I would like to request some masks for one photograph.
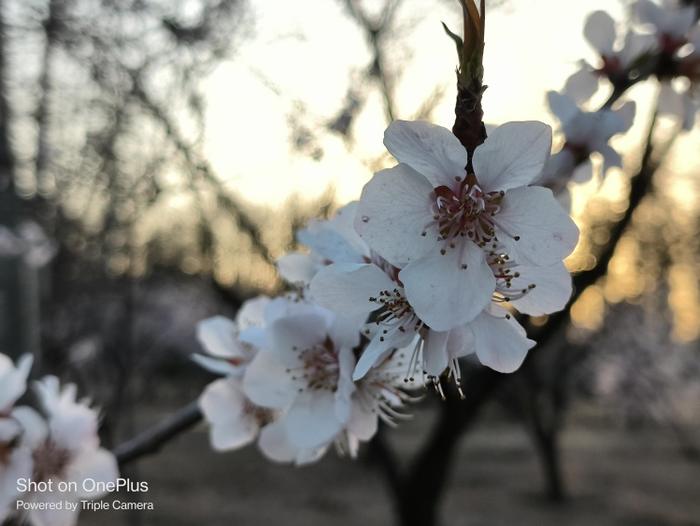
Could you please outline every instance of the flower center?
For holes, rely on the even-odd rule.
[[[459,190],[455,191],[446,186],[441,186],[434,189],[435,201],[433,208],[433,218],[438,230],[440,239],[450,242],[450,248],[454,247],[454,239],[461,237],[467,237],[475,243],[482,247],[495,238],[494,222],[493,218],[499,211],[504,192],[484,192],[477,183],[460,185]],[[427,235],[424,231],[422,235]]]
[[[39,481],[43,481],[47,480],[52,476],[61,475],[68,464],[70,459],[70,454],[68,450],[58,447],[52,440],[47,440],[44,444],[35,450],[33,454],[34,466],[34,480]]]
[[[248,415],[249,415],[262,427],[274,421],[276,414],[274,410],[256,405],[247,399],[245,399],[243,405],[243,412]]]
[[[306,388],[313,390],[324,390],[336,391],[340,374],[340,368],[338,356],[333,343],[328,336],[323,343],[303,350],[293,346],[293,351],[297,353],[297,358],[301,362],[300,366],[292,369],[287,369],[287,373],[294,373],[292,380],[299,380],[306,383]],[[300,393],[305,388],[299,388]]]
[[[368,298],[369,301],[378,305],[379,309],[374,319],[375,323],[387,327],[382,330],[383,334],[387,334],[390,329],[395,328],[402,332],[409,330],[417,331],[422,327],[423,323],[415,314],[413,309],[406,298],[402,289],[397,287],[392,290],[383,290],[375,297]],[[380,341],[384,341],[384,336],[380,336]]]

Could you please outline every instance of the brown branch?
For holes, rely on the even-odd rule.
[[[113,451],[120,468],[144,456],[153,454],[159,451],[164,445],[184,432],[192,428],[202,420],[202,415],[197,401],[194,401],[177,411],[155,426],[116,447]]]

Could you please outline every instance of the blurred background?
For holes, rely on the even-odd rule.
[[[275,273],[275,259],[296,246],[293,233],[311,217],[325,217],[358,195],[375,170],[393,164],[382,145],[383,130],[392,119],[427,119],[450,128],[454,113],[456,55],[439,22],[460,30],[461,14],[457,0],[0,0],[0,351],[15,356],[31,351],[37,358],[34,375],[53,373],[77,383],[103,410],[103,440],[111,447],[195,398],[211,377],[193,365],[189,356],[199,348],[193,333],[196,322],[215,313],[233,316],[241,302],[254,294],[273,294],[285,288]],[[477,419],[455,433],[457,448],[438,504],[444,524],[700,525],[700,205],[700,132],[677,135],[606,269],[578,298],[564,331],[540,350],[535,364],[487,394]],[[160,455],[144,460],[128,474],[149,481],[156,511],[140,513],[83,513],[80,524],[366,524],[391,524],[397,505],[376,467],[383,463],[371,445],[357,462],[329,455],[316,466],[299,469],[269,464],[253,447],[224,455],[211,452],[204,427],[169,444]],[[546,91],[560,89],[582,60],[597,61],[581,34],[586,15],[597,8],[624,20],[626,1],[501,0],[488,2],[484,109],[487,123],[535,119],[557,126],[545,103]],[[637,85],[628,96],[639,103],[635,128],[613,143],[625,156],[625,168],[573,190],[573,213],[582,230],[582,243],[567,263],[572,271],[592,270],[611,238],[611,226],[627,209],[630,177],[639,169],[655,81]],[[382,437],[407,466],[444,412],[433,396],[426,397],[412,422]],[[659,135],[674,135],[674,122],[660,121]],[[477,382],[464,386],[469,396],[482,397]]]

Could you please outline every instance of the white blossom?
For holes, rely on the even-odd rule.
[[[622,167],[622,159],[619,153],[610,146],[609,141],[613,136],[628,131],[633,123],[637,104],[630,100],[616,109],[603,109],[593,112],[587,112],[580,109],[574,100],[567,96],[551,90],[546,96],[551,110],[561,123],[561,130],[564,136],[565,142],[562,150],[550,158],[545,167],[539,182],[558,190],[565,186],[570,179],[576,182],[586,182],[593,174],[590,154],[599,153],[603,159],[602,176],[613,167]]]
[[[357,231],[370,247],[400,271],[398,277],[415,314],[433,330],[446,331],[474,319],[490,302],[496,283],[485,256],[493,244],[503,245],[512,258],[535,265],[550,265],[562,260],[572,251],[578,241],[578,229],[547,188],[527,186],[538,178],[550,152],[552,130],[542,123],[532,122],[509,123],[497,128],[475,152],[473,158],[474,173],[466,174],[467,151],[448,129],[422,122],[396,121],[385,132],[385,145],[400,162],[396,167],[376,173],[363,190],[355,221]]]

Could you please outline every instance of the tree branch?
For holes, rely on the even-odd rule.
[[[193,427],[201,421],[203,417],[197,401],[193,401],[165,419],[155,426],[116,447],[113,451],[120,468],[144,456],[156,453],[168,442]]]

